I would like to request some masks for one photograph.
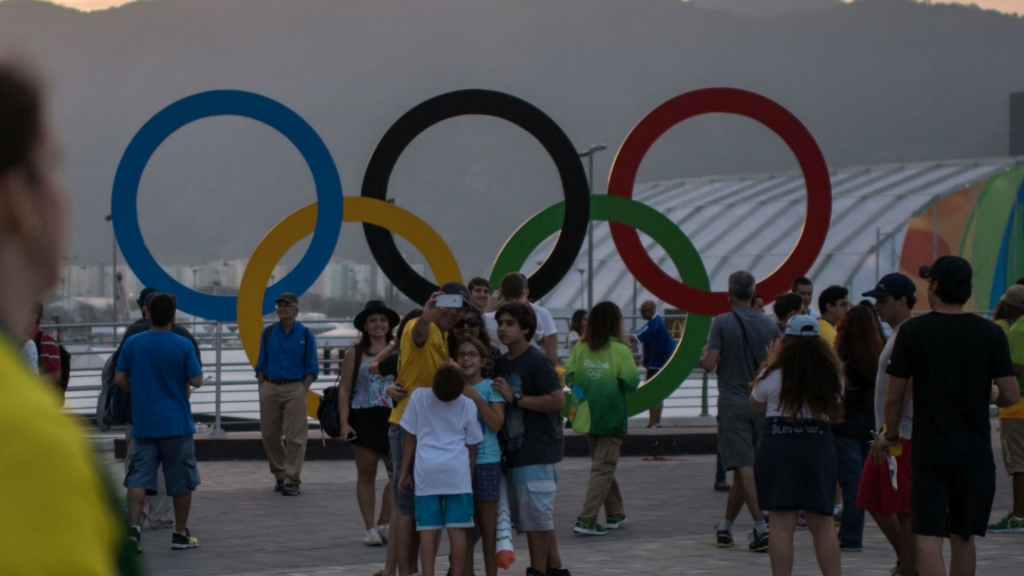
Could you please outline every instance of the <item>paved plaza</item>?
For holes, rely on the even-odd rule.
[[[200,462],[202,485],[195,495],[190,525],[202,547],[187,551],[170,550],[171,531],[144,531],[145,561],[150,573],[161,576],[266,574],[370,576],[383,567],[384,549],[365,547],[362,543],[363,529],[355,498],[355,464],[350,461],[320,461],[306,463],[301,495],[290,499],[272,491],[273,480],[264,462]],[[692,574],[751,575],[770,574],[767,554],[754,554],[745,549],[752,523],[745,510],[734,530],[738,546],[724,551],[715,547],[713,527],[723,513],[726,495],[712,491],[714,456],[673,457],[661,462],[623,457],[618,476],[630,519],[626,526],[603,537],[574,536],[571,528],[580,508],[589,472],[589,459],[567,458],[561,465],[556,515],[561,556],[575,576]],[[978,541],[979,575],[1017,574],[1024,563],[1024,535],[993,535]],[[864,552],[843,554],[844,575],[884,575],[894,564],[893,554],[877,528],[868,520]],[[818,574],[808,532],[798,532],[796,574]],[[998,493],[993,518],[1010,507],[1009,485],[1000,465]],[[525,537],[516,537],[517,560],[509,574],[524,574],[528,559]],[[444,575],[446,542],[437,564]],[[477,574],[483,574],[481,556],[477,553]]]

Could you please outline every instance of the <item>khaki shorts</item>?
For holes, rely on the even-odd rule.
[[[719,406],[718,411],[718,449],[723,468],[728,471],[743,467],[754,467],[756,448],[760,441],[761,435],[765,420],[765,413],[755,413],[750,406]]]
[[[1024,474],[1024,419],[1000,419],[1001,436],[1001,440],[1004,464],[1009,475]]]

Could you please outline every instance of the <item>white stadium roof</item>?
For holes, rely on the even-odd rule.
[[[833,197],[831,226],[823,250],[807,275],[820,287],[833,284],[848,286],[855,297],[872,287],[877,279],[876,272],[883,274],[896,270],[908,222],[942,197],[1024,164],[1024,157],[856,166],[831,170]],[[635,185],[634,199],[650,205],[676,222],[697,248],[707,269],[713,290],[725,290],[728,274],[744,268],[760,279],[771,273],[784,259],[795,244],[806,214],[806,193],[802,175],[799,171],[773,174],[693,178]],[[636,286],[613,244],[607,223],[594,223],[594,301],[615,301],[627,311],[633,309],[633,302],[652,297],[642,286]],[[585,243],[573,269],[540,303],[554,309],[581,308],[586,291],[587,248]],[[679,277],[664,250],[644,235],[640,236],[653,259],[671,276]],[[554,236],[537,248],[524,267],[528,272],[536,268],[552,247]]]

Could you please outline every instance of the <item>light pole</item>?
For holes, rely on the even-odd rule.
[[[584,275],[585,269],[581,268],[576,269],[580,273],[581,279],[581,308],[586,309],[586,306],[584,300]]]
[[[117,249],[116,232],[114,232],[112,224],[112,305],[112,322],[116,323],[117,319]],[[113,223],[112,214],[108,214],[105,218],[105,221]]]
[[[588,214],[588,253],[587,276],[587,299],[591,307],[593,306],[593,236],[592,231],[593,223]],[[593,195],[593,171],[594,157],[595,153],[606,149],[608,147],[604,144],[595,144],[584,150],[578,151],[579,157],[588,159],[588,190],[589,194]]]

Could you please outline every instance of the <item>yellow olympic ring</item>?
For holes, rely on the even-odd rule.
[[[254,252],[240,282],[237,309],[238,332],[250,364],[255,367],[259,357],[263,324],[262,306],[267,286],[274,268],[287,251],[300,240],[314,232],[317,216],[317,203],[314,202],[299,209],[276,224],[261,241]],[[411,243],[426,258],[438,285],[451,281],[461,282],[462,276],[453,254],[438,233],[417,216],[408,211],[387,202],[367,197],[344,197],[343,222],[360,222],[372,224],[392,231]]]

